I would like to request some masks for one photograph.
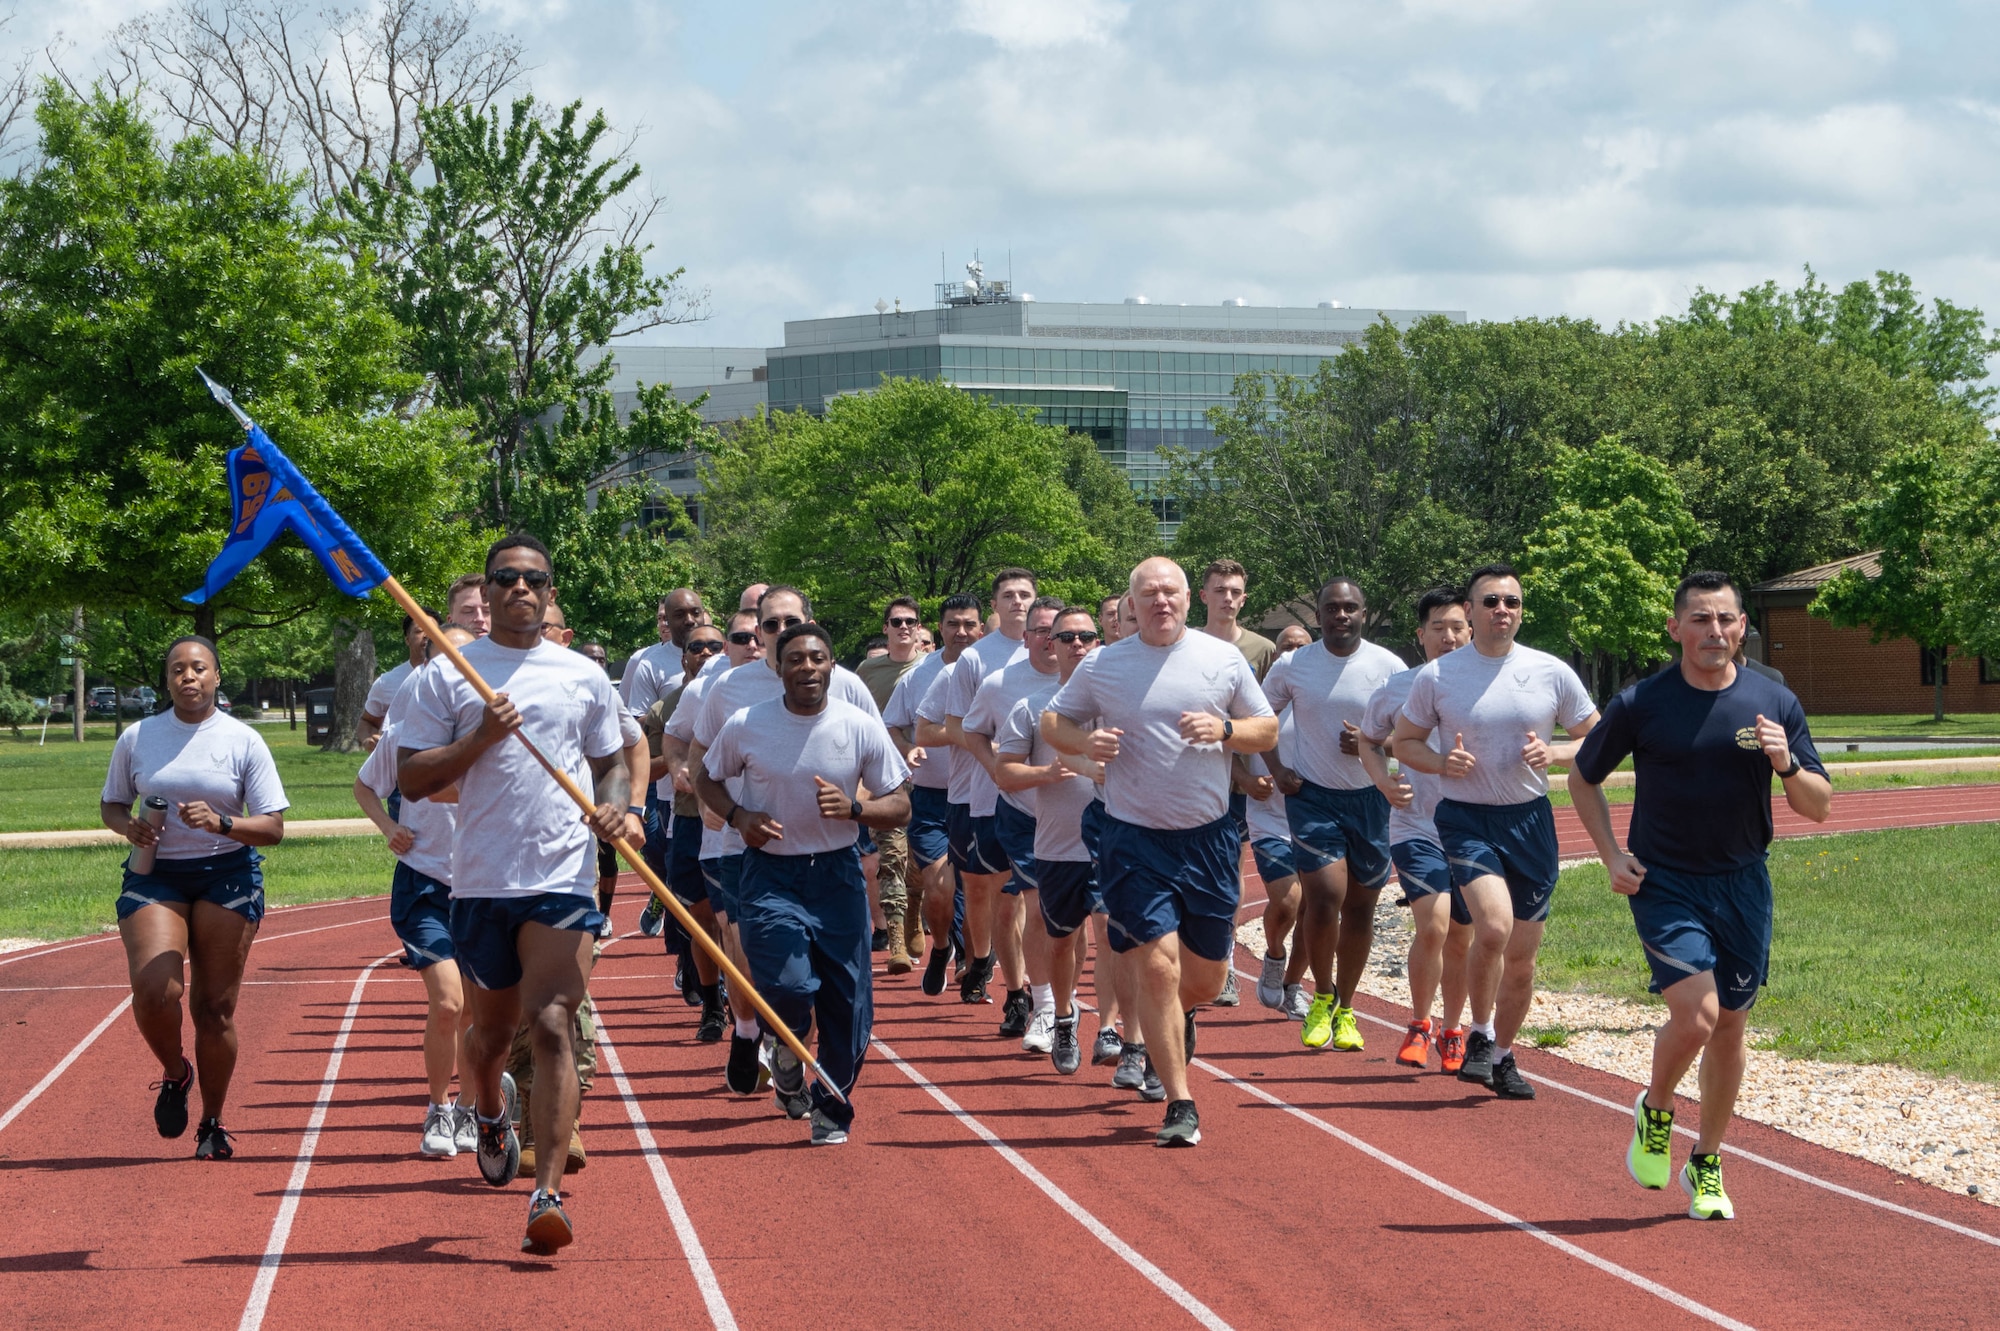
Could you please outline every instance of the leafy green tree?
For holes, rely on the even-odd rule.
[[[1647,663],[1666,654],[1665,620],[1671,615],[1673,590],[1684,569],[1688,550],[1701,534],[1669,469],[1608,437],[1589,449],[1559,456],[1552,470],[1553,505],[1525,541],[1521,562],[1528,638],[1563,654],[1578,653],[1585,659],[1595,694],[1602,700],[1614,690],[1617,662]]]
[[[1968,504],[1967,459],[1959,449],[1939,441],[1920,441],[1897,449],[1884,460],[1877,477],[1876,494],[1854,505],[1855,528],[1865,547],[1879,549],[1881,573],[1872,579],[1852,567],[1822,587],[1811,611],[1844,626],[1869,628],[1873,642],[1907,637],[1934,655],[1934,721],[1943,721],[1946,666],[1958,644],[1966,582],[1966,538],[1976,527]]]
[[[340,596],[299,543],[281,540],[212,602],[193,608],[178,598],[199,584],[231,517],[222,463],[241,432],[208,398],[193,370],[199,364],[236,389],[252,413],[391,568],[419,589],[440,588],[479,541],[455,511],[477,459],[453,413],[399,414],[418,382],[401,368],[402,332],[365,275],[358,275],[315,235],[289,180],[273,180],[260,162],[191,139],[164,150],[133,104],[99,92],[84,100],[49,84],[38,109],[41,159],[0,187],[0,455],[0,572],[18,609],[88,607],[98,614],[138,613],[218,637],[286,622],[340,602],[353,615],[387,614]]]
[[[1989,516],[2000,512],[2000,441],[1990,437],[1966,458],[1963,509],[1969,519],[1957,538],[1960,543],[1963,582],[1955,604],[1955,633],[1964,652],[2000,662],[2000,595],[2000,527]],[[1970,521],[1976,515],[1988,515],[1983,521]]]
[[[1121,509],[1063,429],[1036,424],[1030,413],[994,404],[943,382],[887,378],[876,392],[836,398],[823,418],[800,412],[762,416],[715,444],[704,499],[711,517],[706,543],[733,542],[732,553],[716,563],[736,577],[796,582],[813,597],[818,617],[834,629],[844,650],[855,648],[878,624],[883,603],[894,594],[911,594],[931,609],[945,595],[969,589],[982,594],[993,571],[1012,564],[1036,569],[1046,592],[1078,600],[1101,593],[1118,557],[1112,541],[1130,539],[1139,526],[1131,511],[1151,517],[1127,489]],[[1066,481],[1073,467],[1097,488],[1098,515],[1094,520]],[[724,525],[730,516],[756,524],[748,539]]]
[[[686,531],[679,522],[633,531],[653,490],[642,480],[618,481],[619,468],[636,453],[688,451],[704,432],[697,412],[657,386],[645,391],[631,421],[619,421],[607,389],[616,365],[605,349],[615,338],[691,316],[679,290],[680,270],[656,277],[645,270],[650,247],[637,240],[654,211],[647,206],[617,222],[615,212],[639,178],[639,167],[604,144],[610,126],[601,112],[584,119],[576,102],[549,118],[524,96],[505,113],[446,106],[421,110],[419,118],[434,180],[420,187],[400,165],[360,179],[358,189],[343,197],[342,235],[383,276],[395,315],[412,331],[407,358],[441,403],[469,411],[484,460],[474,498],[480,518],[492,526],[533,532],[551,547],[570,624],[585,636],[618,640],[651,618],[651,601],[688,575],[692,557],[671,542]]]

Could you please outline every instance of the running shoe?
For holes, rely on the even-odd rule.
[[[651,938],[657,938],[663,935],[665,927],[665,909],[657,897],[653,896],[648,899],[639,919],[639,929],[642,935]]]
[[[511,1074],[503,1070],[500,1080],[505,1116],[510,1124],[520,1124],[524,1118],[523,1102],[516,1083]]]
[[[1491,1087],[1493,1078],[1492,1052],[1494,1047],[1494,1039],[1475,1029],[1467,1032],[1464,1057],[1456,1075],[1460,1080],[1472,1082]]]
[[[675,980],[683,998],[684,1004],[689,1007],[699,1007],[703,1004],[698,973],[691,964],[688,955],[682,955],[678,958]]]
[[[994,973],[994,957],[990,954],[984,957],[966,959],[959,981],[961,1001],[967,1004],[982,1004],[990,1001],[988,987]]]
[[[1139,1090],[1139,1095],[1142,1101],[1150,1103],[1158,1103],[1166,1100],[1167,1094],[1148,1055],[1145,1059],[1143,1067],[1143,1082]]]
[[[1284,985],[1284,997],[1281,1011],[1290,1019],[1302,1022],[1309,1013],[1311,1000],[1304,994],[1303,985],[1298,983]]]
[[[806,1087],[803,1066],[797,1055],[785,1044],[779,1043],[771,1051],[771,1073],[775,1102],[788,1118],[795,1121],[805,1117],[811,1108],[811,1099]]]
[[[1192,1007],[1186,1011],[1184,1019],[1184,1060],[1190,1062],[1194,1059],[1196,1050],[1196,1016],[1198,1009]]]
[[[1008,991],[1004,1001],[998,1031],[1001,1038],[1016,1038],[1024,1035],[1028,1027],[1032,1006],[1028,991],[1024,989]]]
[[[1627,1172],[1643,1188],[1659,1190],[1664,1188],[1671,1174],[1670,1151],[1674,1115],[1671,1110],[1655,1110],[1645,1104],[1646,1092],[1642,1090],[1635,1100],[1633,1109],[1635,1129],[1626,1157]]]
[[[850,1138],[848,1129],[832,1120],[823,1110],[815,1108],[811,1112],[811,1128],[810,1143],[815,1146],[846,1144]]]
[[[741,1095],[751,1095],[757,1093],[760,1068],[759,1058],[760,1042],[756,1035],[747,1037],[732,1033],[725,1073],[726,1086],[731,1092]]]
[[[1123,1043],[1119,1059],[1111,1080],[1113,1087],[1138,1091],[1144,1086],[1148,1069],[1145,1047],[1141,1044]]]
[[[1262,961],[1257,988],[1258,999],[1265,1007],[1276,1010],[1283,1010],[1287,987],[1284,982],[1284,974],[1288,958],[1267,956]]]
[[[1052,1064],[1057,1072],[1065,1076],[1074,1074],[1081,1065],[1081,1048],[1077,1030],[1077,1018],[1074,1011],[1070,1017],[1053,1017],[1053,1035],[1051,1053]]]
[[[1466,1032],[1464,1028],[1456,1027],[1444,1031],[1437,1041],[1442,1071],[1449,1074],[1458,1074],[1466,1055]]]
[[[1041,1008],[1036,1010],[1029,1019],[1026,1030],[1022,1037],[1022,1048],[1025,1052],[1042,1053],[1052,1053],[1056,1018],[1053,1008]]]
[[[1304,1047],[1316,1049],[1323,1048],[1333,1036],[1334,1009],[1337,1005],[1337,995],[1333,993],[1320,994],[1316,993],[1305,1016],[1301,1037]]]
[[[1222,989],[1213,1002],[1214,1006],[1233,1007],[1240,1005],[1240,996],[1233,964],[1225,973],[1225,981]]]
[[[930,996],[938,996],[943,992],[950,950],[943,941],[934,940],[930,948],[920,984],[923,993]]]
[[[178,1080],[163,1080],[153,1083],[148,1089],[158,1090],[154,1111],[156,1128],[161,1138],[176,1139],[185,1134],[189,1122],[188,1097],[193,1084],[195,1072],[193,1064],[184,1057],[184,1075]]]
[[[457,1155],[455,1111],[449,1106],[432,1104],[428,1109],[420,1140],[420,1155],[426,1158],[449,1158]]]
[[[598,928],[596,936],[600,940],[609,942],[616,934],[608,910],[603,913],[605,917]]]
[[[719,1000],[712,1002],[704,1001],[697,1031],[697,1041],[703,1043],[714,1043],[720,1041],[726,1024],[723,1006]]]
[[[473,1111],[455,1102],[451,1109],[454,1125],[454,1142],[457,1153],[472,1153],[478,1149],[477,1119]]]
[[[537,1191],[531,1194],[527,1225],[520,1251],[548,1257],[574,1240],[573,1229],[556,1193]]]
[[[478,1165],[482,1178],[492,1186],[503,1187],[518,1175],[522,1153],[519,1135],[504,1113],[497,1121],[478,1120]]]
[[[1195,1104],[1192,1100],[1180,1100],[1169,1103],[1164,1124],[1156,1136],[1156,1145],[1162,1147],[1192,1147],[1201,1141],[1198,1116]]]
[[[1512,1051],[1492,1066],[1491,1088],[1499,1097],[1522,1100],[1532,1100],[1536,1098],[1535,1088],[1518,1069]]]
[[[1689,1216],[1697,1220],[1734,1219],[1733,1205],[1723,1188],[1719,1155],[1692,1155],[1680,1175],[1681,1187],[1690,1199]]]
[[[1337,1006],[1333,1015],[1333,1031],[1331,1043],[1336,1050],[1354,1052],[1364,1050],[1364,1043],[1353,1008],[1346,1006]]]
[[[1432,1040],[1433,1025],[1429,1017],[1410,1024],[1407,1029],[1405,1039],[1396,1056],[1396,1062],[1401,1065],[1420,1070],[1427,1066]]]
[[[227,1161],[233,1157],[233,1135],[225,1131],[217,1118],[202,1118],[196,1129],[197,1142],[193,1157],[198,1160]]]
[[[1105,1066],[1118,1064],[1123,1051],[1123,1042],[1116,1029],[1111,1026],[1100,1026],[1094,1042],[1091,1061],[1094,1065]]]

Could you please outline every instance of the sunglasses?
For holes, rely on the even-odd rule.
[[[911,628],[920,625],[920,620],[913,617],[893,617],[885,621],[887,626],[893,628]]]
[[[700,654],[710,654],[724,650],[725,644],[719,640],[703,640],[689,643],[684,650],[689,653]],[[745,634],[746,638],[754,636]]]
[[[732,631],[728,636],[729,642],[739,646],[749,646],[758,640],[755,631]]]
[[[1052,635],[1055,641],[1067,645],[1081,642],[1087,645],[1097,643],[1100,639],[1100,634],[1093,630],[1068,630],[1057,632]]]
[[[1481,604],[1486,608],[1491,609],[1496,608],[1504,604],[1508,609],[1519,609],[1522,604],[1522,598],[1518,595],[1487,594],[1482,597]]]
[[[761,626],[766,633],[778,633],[787,628],[801,624],[805,622],[800,616],[788,616],[781,619],[777,617],[763,620]]]
[[[529,588],[538,590],[547,587],[552,581],[551,573],[545,570],[502,567],[488,573],[486,581],[504,588],[513,588],[517,583],[525,582]]]

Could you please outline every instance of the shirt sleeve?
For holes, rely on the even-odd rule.
[[[742,774],[745,764],[740,741],[746,729],[740,717],[731,717],[714,733],[712,743],[705,746],[707,750],[703,765],[709,776],[719,783]]]
[[[1813,741],[1803,708],[1796,696],[1786,690],[1788,703],[1783,720],[1788,740],[1788,746],[1795,760],[1804,768],[1822,776],[1826,776],[1826,769]]]
[[[128,728],[118,737],[110,760],[105,783],[100,797],[103,804],[130,805],[138,800],[134,767],[134,753],[140,729],[139,724]]]
[[[1636,726],[1630,690],[1621,693],[1608,704],[1600,721],[1585,738],[1576,755],[1574,768],[1589,784],[1600,785],[1613,770],[1633,752],[1636,736]]]
[[[697,722],[706,693],[702,679],[698,677],[684,689],[676,700],[674,709],[667,717],[664,732],[685,744],[693,741]]]
[[[995,747],[1000,753],[1025,757],[1032,753],[1034,740],[1038,726],[1038,718],[1030,700],[1024,699],[1014,705],[995,735]]]
[[[1558,703],[1557,720],[1565,729],[1588,718],[1597,710],[1587,688],[1573,669],[1565,663],[1558,662]]]
[[[910,686],[917,673],[913,669],[896,682],[883,712],[884,725],[901,728],[910,726],[913,721],[910,698],[911,690]]]
[[[1276,715],[1264,691],[1258,682],[1254,670],[1246,658],[1242,658],[1239,653],[1239,664],[1236,668],[1235,691],[1229,705],[1229,714],[1232,719],[1266,717]]]
[[[976,699],[979,688],[984,679],[983,660],[969,650],[962,654],[951,674],[944,710],[948,716],[957,716],[963,719]]]
[[[891,741],[886,730],[877,719],[871,719],[856,726],[861,780],[868,790],[878,797],[896,790],[910,779],[911,772]]]
[[[290,807],[274,761],[265,740],[253,731],[247,735],[242,800],[245,813],[252,816],[281,811]]]
[[[730,717],[723,700],[723,689],[712,684],[703,694],[701,709],[694,723],[693,740],[706,748],[711,748],[719,740],[721,731]]]
[[[1276,711],[1282,711],[1293,702],[1292,667],[1293,653],[1280,658],[1269,667],[1262,682],[1262,688],[1269,706]]]
[[[1102,712],[1094,687],[1095,665],[1104,648],[1087,656],[1077,667],[1069,681],[1061,686],[1048,704],[1047,710],[1053,711],[1079,725],[1087,725]]]
[[[1434,661],[1420,670],[1400,711],[1400,716],[1425,729],[1436,729],[1441,720],[1436,708],[1437,685],[1437,673]]]
[[[855,673],[837,667],[834,673],[835,695],[853,705],[878,721],[882,720],[881,714],[866,683]]]
[[[622,727],[626,712],[608,678],[599,674],[590,690],[591,704],[585,715],[581,746],[583,754],[592,760],[620,753],[628,744]]]
[[[385,717],[395,691],[404,680],[396,679],[393,670],[379,677],[372,683],[363,708],[364,715],[378,719]]]
[[[398,731],[397,742],[399,747],[415,750],[429,750],[447,745],[457,738],[455,710],[451,701],[457,676],[455,669],[448,675],[444,670],[425,670],[416,676],[417,683]]]
[[[1375,690],[1364,710],[1361,727],[1362,736],[1373,743],[1379,744],[1385,741],[1394,733],[1396,710],[1389,683],[1385,682]]]
[[[394,730],[383,734],[380,740],[363,763],[357,775],[359,780],[380,798],[386,799],[396,786],[395,764],[396,736]]]
[[[626,706],[636,713],[645,711],[660,696],[660,675],[653,668],[654,653],[649,649],[634,656],[620,683],[620,692]]]
[[[962,714],[963,730],[994,738],[1006,717],[999,713],[1000,688],[998,683],[999,675],[994,675],[981,685]]]
[[[920,719],[936,724],[943,724],[947,710],[949,684],[956,674],[956,662],[941,670],[933,680],[916,708],[916,714]]]

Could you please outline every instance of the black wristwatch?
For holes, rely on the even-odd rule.
[[[1789,768],[1778,772],[1777,774],[1781,780],[1788,779],[1798,774],[1802,769],[1802,763],[1795,753]]]
[[[849,815],[849,819],[857,822],[861,819],[863,810],[862,802],[857,799],[852,801]]]
[[[1224,728],[1221,742],[1226,743],[1233,735],[1233,720],[1224,717]]]
[[[233,819],[227,815],[219,815],[219,834],[225,838],[231,835],[233,827]]]
[[[740,811],[740,805],[733,805],[728,813],[724,815],[724,819],[725,827],[733,829],[733,819],[736,812]]]
[[[645,815],[645,806],[628,805],[627,811],[630,815],[640,819],[643,822]]]

